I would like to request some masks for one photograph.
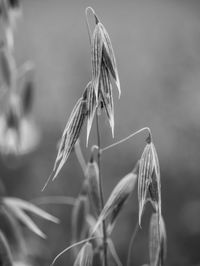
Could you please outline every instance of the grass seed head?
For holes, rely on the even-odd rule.
[[[96,24],[92,37],[91,41],[92,53],[92,80],[93,82],[96,99],[98,98],[99,81],[100,77],[101,68],[102,58],[102,53],[103,41],[101,36],[100,27],[99,29],[99,24],[100,23]]]
[[[111,83],[108,69],[104,63],[102,63],[101,68],[101,78],[100,89],[99,93],[102,100],[103,106],[105,109],[108,120],[111,128],[113,138],[114,136],[114,105],[112,91],[112,85]]]
[[[52,176],[53,181],[56,178],[72,151],[76,142],[79,137],[86,115],[86,100],[82,96],[77,102],[75,106],[72,111],[66,126],[63,133],[60,143],[57,155],[52,173],[46,183],[44,187],[45,188],[49,181]]]
[[[150,198],[156,210],[159,214],[161,217],[161,193],[160,172],[159,163],[157,153],[154,145],[150,138],[148,138],[148,142],[146,145],[141,157],[140,162],[139,169],[138,186],[138,190],[139,212],[139,223],[141,226],[141,220],[143,212],[144,207],[147,201],[148,196],[148,192],[149,192]]]
[[[101,33],[101,37],[103,41],[102,55],[102,59],[105,64],[106,65],[115,81],[116,85],[118,89],[119,96],[120,98],[121,93],[119,77],[117,67],[116,61],[115,57],[114,52],[110,38],[107,31],[106,30],[102,23],[99,23],[99,25]]]
[[[153,171],[153,156],[151,148],[151,144],[146,144],[145,148],[142,154],[139,164],[138,186],[138,192],[139,212],[139,225],[141,225],[141,220],[143,212],[144,207],[147,200],[147,194]]]
[[[94,86],[93,82],[90,81],[86,87],[87,99],[86,106],[87,104],[87,132],[86,145],[88,146],[89,137],[92,125],[92,124],[94,117],[97,106],[97,99],[95,95]]]
[[[161,217],[161,187],[160,174],[160,170],[158,158],[157,153],[155,147],[153,143],[150,143],[153,157],[153,162],[154,168],[151,179],[151,182],[149,186],[149,191],[151,200],[154,204],[155,209],[159,214]]]

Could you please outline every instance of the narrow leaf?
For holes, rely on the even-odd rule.
[[[57,218],[45,211],[31,203],[18,198],[6,197],[5,196],[4,201],[3,199],[4,203],[10,206],[16,206],[16,207],[21,209],[32,213],[46,220],[48,220],[55,223],[59,223],[59,219]]]
[[[7,206],[2,205],[1,207],[0,214],[0,227],[3,232],[11,245],[11,249],[15,251],[17,253],[22,252],[22,251],[26,253],[26,245],[24,239],[24,235],[23,237],[19,222],[16,218],[6,207]]]
[[[43,238],[46,238],[46,236],[38,227],[30,218],[28,215],[19,208],[18,207],[11,204],[6,204],[9,209],[11,213],[25,225],[33,232],[39,236]]]
[[[108,239],[108,248],[110,253],[112,257],[112,258],[117,266],[123,266],[123,264],[121,262],[119,257],[117,253],[114,245],[111,239]]]

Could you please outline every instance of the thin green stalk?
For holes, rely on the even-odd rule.
[[[103,209],[104,205],[104,200],[102,184],[101,166],[101,155],[100,148],[101,142],[100,135],[99,124],[99,120],[97,112],[96,113],[96,121],[97,137],[98,153],[98,157],[97,162],[99,170],[99,186],[100,196],[101,210]],[[107,253],[107,234],[105,221],[104,219],[102,223],[103,233],[103,244],[104,262],[104,266],[108,266]]]
[[[131,266],[131,254],[134,242],[135,239],[138,231],[140,227],[139,228],[139,224],[137,221],[137,223],[132,234],[129,245],[127,259],[127,266]]]
[[[123,143],[124,142],[144,131],[148,131],[150,139],[152,139],[152,136],[151,131],[149,127],[145,127],[131,134],[125,138],[122,139],[110,145],[100,149],[100,151],[101,153],[118,145],[119,144]]]

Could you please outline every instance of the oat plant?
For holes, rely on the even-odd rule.
[[[91,78],[84,90],[81,97],[77,101],[70,115],[59,144],[57,155],[52,172],[45,184],[44,189],[50,180],[55,180],[72,152],[75,151],[83,171],[84,180],[80,192],[73,205],[72,212],[72,241],[71,245],[58,254],[53,262],[53,265],[63,253],[72,249],[74,256],[74,266],[81,265],[81,266],[100,265],[109,266],[112,262],[115,265],[121,266],[122,264],[118,255],[111,237],[112,232],[117,223],[117,220],[121,211],[126,205],[137,185],[139,209],[138,221],[133,232],[133,235],[127,249],[127,266],[131,266],[132,252],[133,244],[137,233],[142,226],[142,217],[148,202],[150,202],[153,208],[153,213],[150,224],[150,238],[149,242],[150,262],[151,266],[158,266],[164,265],[166,255],[166,236],[161,207],[161,193],[160,170],[158,156],[153,141],[151,130],[147,126],[131,134],[127,137],[112,144],[106,147],[102,147],[100,134],[101,128],[99,121],[99,117],[104,110],[108,120],[112,135],[114,138],[114,114],[113,85],[117,88],[120,99],[121,90],[118,71],[114,52],[110,37],[106,29],[93,9],[89,6],[85,11],[91,51]],[[126,174],[116,185],[105,203],[103,192],[103,181],[101,169],[101,157],[104,153],[143,132],[147,132],[144,150],[141,157],[131,171]],[[90,149],[90,157],[87,163],[82,153],[79,138],[83,127],[84,121],[87,125],[86,140],[86,147],[89,143],[89,138],[93,123],[95,122],[96,128],[97,143],[88,148]],[[89,21],[90,14],[94,19],[93,31]]]

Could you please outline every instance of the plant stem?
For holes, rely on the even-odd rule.
[[[131,134],[125,138],[122,139],[108,146],[101,149],[100,150],[101,153],[113,147],[117,146],[117,145],[122,143],[128,140],[138,134],[144,131],[148,131],[150,137],[152,140],[152,136],[151,131],[149,127],[145,127]]]
[[[137,223],[131,237],[128,250],[127,261],[127,266],[131,266],[131,252],[133,247],[134,241],[136,237],[137,233],[139,229],[139,224],[137,221]]]
[[[99,186],[100,196],[101,210],[103,209],[104,205],[104,201],[103,192],[102,183],[101,166],[101,155],[100,148],[101,142],[100,135],[99,124],[99,120],[97,112],[96,113],[96,121],[97,137],[98,153],[98,157],[97,162],[99,170]],[[103,235],[103,244],[104,262],[103,266],[108,266],[107,257],[107,236],[105,220],[102,221]]]

